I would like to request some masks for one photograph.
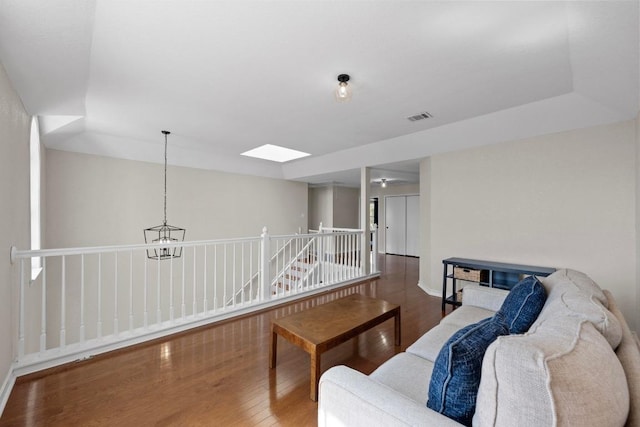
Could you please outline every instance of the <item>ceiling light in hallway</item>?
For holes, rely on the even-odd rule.
[[[350,76],[347,74],[340,74],[337,78],[339,84],[335,92],[336,100],[340,102],[346,102],[350,100],[352,95],[352,91],[350,85],[349,87],[348,81],[350,80]]]

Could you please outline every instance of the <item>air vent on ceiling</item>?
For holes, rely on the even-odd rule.
[[[427,112],[423,112],[412,116],[407,117],[407,120],[413,122],[430,118],[433,116],[429,113]]]

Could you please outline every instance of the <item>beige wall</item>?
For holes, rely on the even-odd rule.
[[[359,189],[345,187],[334,185],[325,185],[327,186],[313,187],[309,187],[309,221],[308,225],[309,229],[317,230],[321,222],[324,227],[347,228],[359,228]]]
[[[10,372],[10,367],[16,351],[14,343],[17,339],[17,296],[16,287],[18,276],[17,265],[10,265],[9,250],[12,245],[20,249],[28,249],[29,245],[29,150],[30,118],[13,88],[2,65],[0,63],[0,198],[1,202],[0,213],[0,250],[3,255],[0,259],[0,388],[5,384],[5,380]],[[3,393],[7,389],[0,389],[0,410],[2,403]]]
[[[428,278],[421,273],[421,281],[434,292],[440,293],[442,269],[441,260],[452,256],[556,267],[568,267],[584,271],[603,287],[612,291],[633,328],[638,326],[636,267],[636,173],[635,120],[621,123],[562,133],[457,152],[436,155],[431,158],[430,188],[421,190],[430,194],[430,221],[431,237],[426,243],[431,249],[431,267]]]
[[[317,230],[321,222],[324,227],[333,227],[333,186],[323,186],[321,187],[310,187],[308,192],[309,214],[308,229]]]
[[[100,245],[145,243],[142,229],[161,224],[163,217],[163,165],[52,150],[47,150],[46,162],[47,194],[46,240],[48,247],[68,247]],[[307,185],[303,183],[189,168],[168,166],[167,219],[169,224],[186,228],[186,240],[199,240],[259,236],[263,226],[267,226],[270,234],[293,234],[300,229],[305,233],[307,225]]]
[[[418,285],[424,290],[430,293],[434,293],[429,287],[431,275],[431,261],[432,257],[431,252],[431,158],[425,158],[420,161],[420,217],[419,222],[420,244],[420,262],[419,267],[420,277]],[[432,285],[431,288],[437,288]],[[441,294],[438,291],[436,295]]]
[[[357,188],[353,188],[334,186],[333,203],[333,227],[338,228],[350,228],[355,229],[359,228],[360,200],[359,201],[360,190]]]

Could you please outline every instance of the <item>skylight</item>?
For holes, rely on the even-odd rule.
[[[268,160],[278,162],[285,162],[308,156],[311,154],[299,151],[271,144],[266,144],[264,145],[253,149],[240,154],[245,156]]]

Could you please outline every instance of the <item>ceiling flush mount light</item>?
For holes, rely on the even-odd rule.
[[[336,100],[340,102],[346,102],[350,100],[352,95],[351,87],[349,86],[348,81],[350,80],[350,76],[347,74],[340,74],[337,78],[339,83],[335,93]]]
[[[381,186],[382,188],[386,188],[387,186],[386,179],[382,178],[381,181]]]
[[[173,226],[167,224],[167,137],[171,132],[163,130],[162,132],[165,136],[164,179],[164,220],[162,224],[151,228],[144,229],[145,243],[176,243],[184,241],[186,229]],[[181,256],[182,247],[162,247],[154,249],[147,249],[147,258],[160,260],[164,259],[177,258]]]
[[[267,160],[278,162],[285,162],[308,156],[311,154],[299,151],[271,144],[266,144],[251,150],[241,153],[241,155]]]

